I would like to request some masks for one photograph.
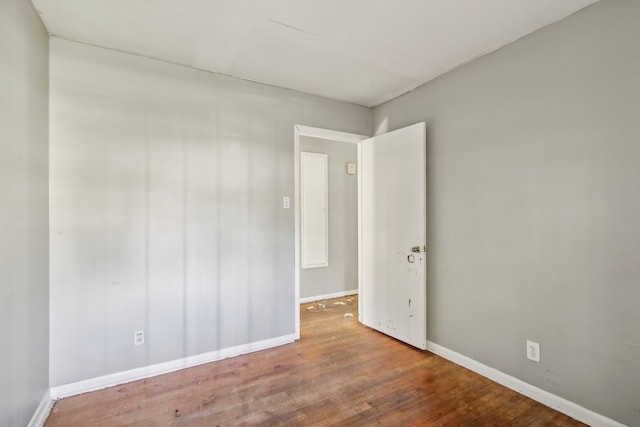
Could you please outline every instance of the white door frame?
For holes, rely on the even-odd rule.
[[[306,136],[336,141],[360,144],[364,140],[369,138],[369,136],[354,134],[331,130],[300,125],[294,125],[294,207],[295,229],[295,253],[294,257],[295,269],[294,275],[295,285],[294,308],[295,328],[295,340],[300,339],[300,272],[301,268],[300,251],[301,243],[300,202],[299,198],[300,192],[300,136]],[[359,234],[358,240],[360,240]]]

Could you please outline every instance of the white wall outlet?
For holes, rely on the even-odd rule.
[[[538,343],[527,340],[526,343],[526,351],[527,359],[531,360],[535,362],[540,363],[540,344]]]
[[[138,331],[134,331],[134,346],[138,346],[144,344],[144,330],[140,330]]]
[[[282,198],[282,205],[283,209],[289,209],[290,207],[290,198],[286,196]]]

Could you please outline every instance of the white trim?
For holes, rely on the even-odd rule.
[[[300,208],[301,204],[299,198],[301,184],[300,183],[300,138],[301,134],[298,126],[294,126],[294,217],[294,302],[293,306],[294,316],[294,333],[296,341],[300,339],[300,311],[299,307],[300,289],[301,251],[301,221]]]
[[[363,214],[362,216],[363,209],[362,186],[363,186],[362,175],[363,162],[362,161],[362,143],[357,145],[357,159],[358,169],[357,178],[358,210],[358,221],[357,225],[358,229],[358,291],[359,295],[363,295],[363,258],[364,254],[362,241],[363,237],[363,232],[362,228],[363,220]],[[358,298],[358,319],[362,324],[363,320],[363,302],[362,298]],[[372,138],[367,138],[361,142],[369,141]]]
[[[308,297],[300,298],[300,304],[302,304],[329,299],[337,298],[354,295],[358,295],[358,289],[354,289],[352,290],[344,291],[327,294]]]
[[[431,341],[427,341],[427,350],[496,382],[506,387],[524,395],[534,400],[593,427],[625,427],[625,425],[544,390],[483,364],[468,357],[439,345]]]
[[[300,238],[301,234],[300,227],[300,202],[299,198],[300,190],[300,136],[306,136],[358,144],[369,137],[367,136],[300,125],[296,124],[294,127],[294,231],[294,303],[292,308],[294,317],[294,336],[296,340],[300,339],[300,312],[299,308],[300,302]]]
[[[51,388],[51,395],[53,399],[57,399],[97,390],[129,382],[147,378],[227,358],[270,348],[294,342],[294,334],[274,338],[236,346],[157,364],[72,383]]]
[[[306,136],[337,141],[353,143],[358,143],[370,137],[368,136],[324,129],[300,125],[295,125],[295,129],[300,136]]]
[[[42,398],[31,419],[27,426],[28,427],[42,427],[44,424],[53,406],[54,401],[51,397],[50,391],[51,390],[47,389]]]

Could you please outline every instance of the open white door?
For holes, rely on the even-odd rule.
[[[426,131],[426,124],[423,122],[365,140],[360,145],[360,247],[359,251],[360,277],[360,321],[368,326],[421,349],[426,349]]]

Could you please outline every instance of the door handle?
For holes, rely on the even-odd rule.
[[[426,246],[423,247],[424,249],[421,248],[421,246],[415,246],[410,250],[414,253],[417,253],[426,252]]]

